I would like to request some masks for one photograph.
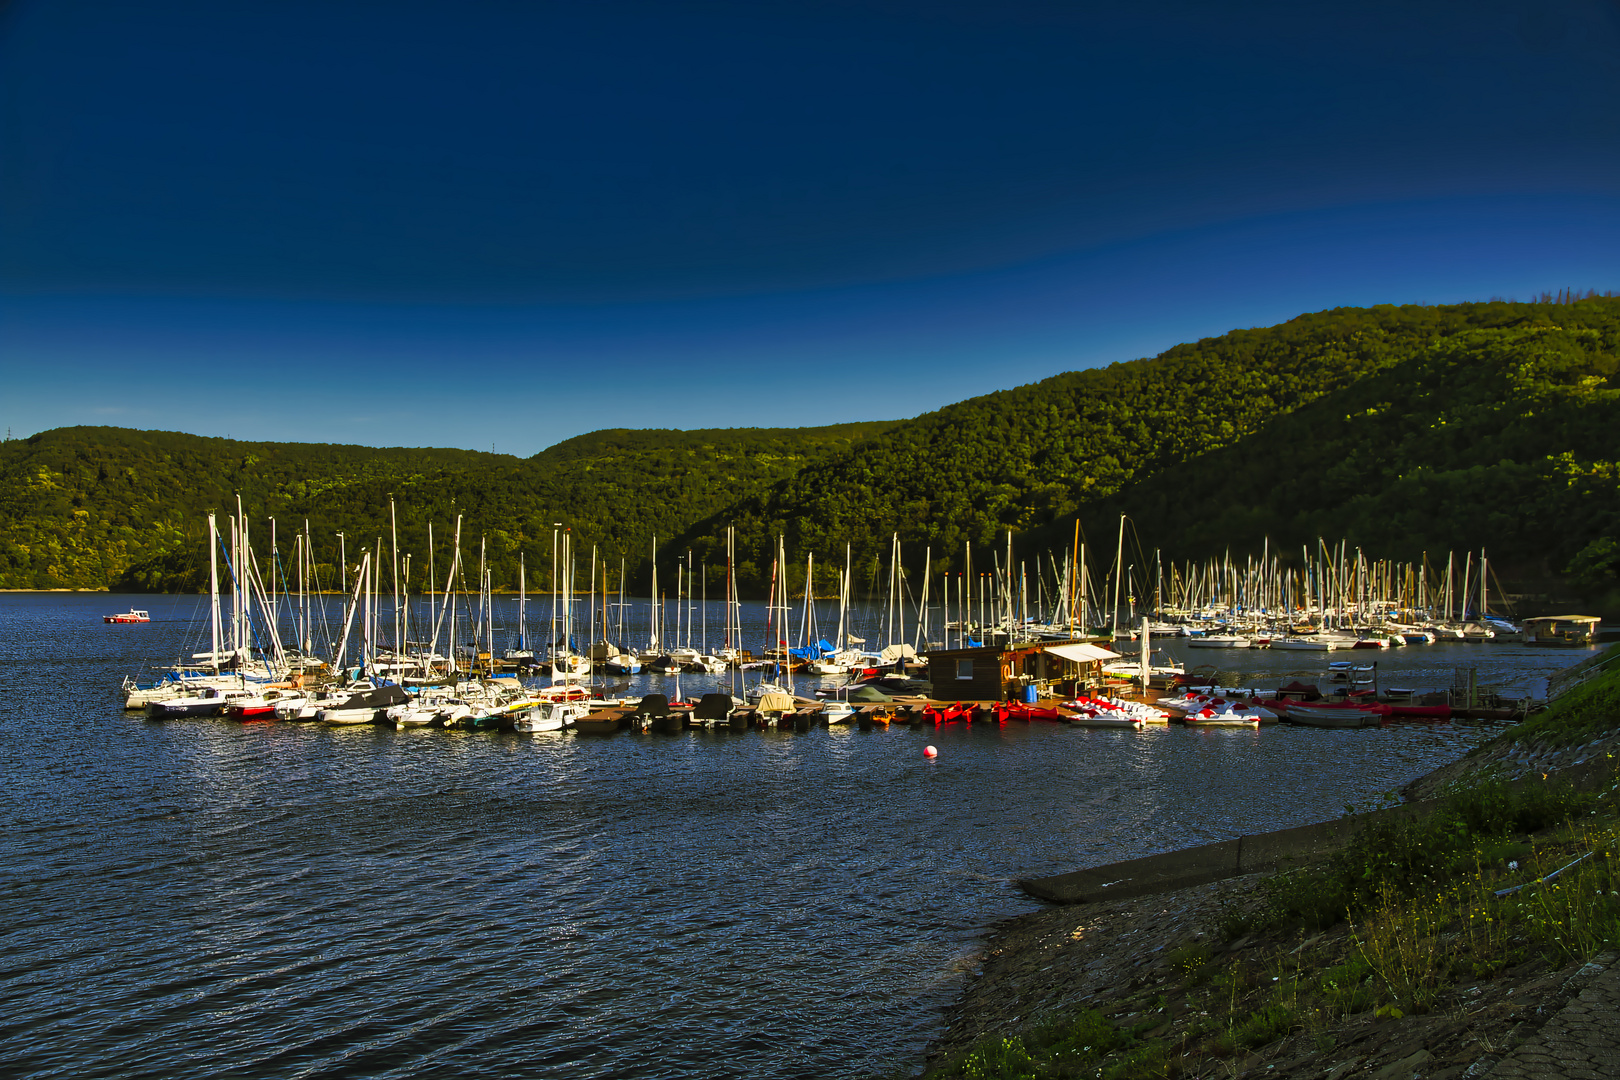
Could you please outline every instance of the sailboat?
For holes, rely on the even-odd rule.
[[[502,660],[519,668],[530,668],[536,666],[537,658],[529,643],[526,615],[526,563],[524,553],[520,553],[520,586],[517,641],[515,648],[509,649],[503,654]]]
[[[618,623],[617,632],[618,644],[609,646],[608,654],[601,663],[609,675],[628,676],[640,673],[643,667],[641,659],[636,653],[622,646],[626,639],[624,628],[624,613],[627,607],[624,594],[625,578],[625,561],[621,558],[621,570],[619,582]]]
[[[840,592],[839,623],[834,650],[810,662],[809,669],[813,674],[824,676],[849,675],[853,665],[861,660],[860,654],[850,651],[847,629],[847,607],[849,587],[850,551],[846,544],[846,566],[840,574]]]
[[[246,520],[238,500],[238,513],[231,518],[230,546],[226,553],[226,569],[231,578],[232,600],[228,648],[223,633],[218,556],[223,543],[213,512],[208,515],[210,562],[211,651],[192,655],[192,661],[203,661],[207,670],[178,665],[155,685],[143,687],[129,677],[124,680],[125,709],[145,711],[150,718],[220,714],[228,700],[255,696],[266,684],[279,682],[279,673],[285,671],[284,654],[273,622],[264,626],[276,666],[253,657],[251,644],[255,638],[250,610],[256,599],[262,612],[268,612],[265,589],[254,570]]]
[[[553,612],[554,628],[552,637],[551,674],[553,684],[583,681],[589,674],[592,666],[589,658],[573,651],[572,599],[573,589],[573,563],[570,540],[572,535],[565,530],[562,535],[562,561],[560,566],[562,594],[561,637],[556,632],[556,591],[557,571],[553,573]]]
[[[782,708],[781,700],[785,695],[787,708],[791,708],[794,695],[791,670],[786,638],[789,607],[788,600],[785,561],[785,539],[779,535],[777,556],[773,561],[771,586],[767,614],[767,630],[775,639],[765,651],[766,657],[779,657],[776,676],[786,678],[786,685],[773,680],[762,680],[748,690],[749,699],[758,702],[762,715],[768,711],[779,716]],[[771,706],[767,711],[767,700]]]

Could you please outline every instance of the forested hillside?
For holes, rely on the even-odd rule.
[[[582,562],[595,542],[616,573],[622,555],[643,579],[652,536],[671,537],[745,491],[796,471],[813,457],[833,453],[890,426],[886,421],[804,429],[744,429],[696,431],[599,431],[560,443],[529,459],[466,451],[247,442],[111,428],[62,428],[0,446],[0,588],[196,588],[206,575],[206,511],[232,509],[239,493],[259,550],[268,551],[275,517],[277,548],[289,560],[293,534],[307,518],[324,583],[335,580],[340,530],[353,563],[360,546],[388,535],[390,494],[397,505],[401,551],[414,552],[425,569],[429,522],[442,568],[458,513],[464,516],[464,548],[474,556],[484,535],[497,587],[517,588],[519,552],[526,552],[536,587],[547,583],[554,521],[572,528]]]
[[[808,429],[592,432],[525,459],[471,452],[251,443],[105,428],[60,429],[0,447],[0,587],[195,588],[206,508],[229,508],[241,493],[259,550],[267,550],[272,515],[284,556],[296,525],[308,517],[325,574],[335,578],[336,533],[346,533],[350,549],[387,534],[389,493],[399,506],[401,547],[425,560],[430,521],[441,568],[458,512],[469,554],[486,535],[497,586],[515,587],[518,552],[528,552],[531,583],[545,587],[554,521],[567,524],[583,561],[594,542],[617,580],[618,559],[626,558],[631,589],[645,588],[654,534],[666,574],[688,549],[713,568],[722,564],[726,525],[739,529],[739,578],[748,591],[764,590],[778,533],[796,562],[814,550],[828,590],[848,542],[866,583],[897,532],[914,574],[931,547],[936,572],[959,568],[963,543],[1003,549],[1009,528],[1021,553],[1066,547],[1075,519],[1110,549],[1119,512],[1131,516],[1136,542],[1178,558],[1344,538],[1387,558],[1486,547],[1498,567],[1565,574],[1594,594],[1620,585],[1620,298],[1560,303],[1506,303],[1337,309],[1174,347],[1158,357],[1072,373],[952,405],[914,420]]]
[[[1314,545],[1317,537],[1341,538],[1386,557],[1406,559],[1483,547],[1498,564],[1521,576],[1549,577],[1575,565],[1576,587],[1592,596],[1614,586],[1620,533],[1620,309],[1610,300],[1606,306],[1543,311],[1514,325],[1469,330],[1435,341],[1416,354],[1272,422],[1228,447],[1148,477],[1095,508],[1100,517],[1129,512],[1138,533],[1188,557],[1251,548],[1269,536],[1274,546]]]
[[[723,511],[724,520],[738,522],[745,550],[764,550],[776,533],[786,534],[789,551],[841,552],[850,541],[860,563],[888,550],[891,533],[913,550],[931,545],[936,569],[959,569],[964,544],[1003,546],[1005,529],[1021,535],[1023,549],[1063,548],[1075,517],[1111,545],[1118,511],[1138,519],[1137,536],[1177,557],[1255,548],[1269,535],[1278,543],[1350,536],[1381,555],[1493,545],[1521,560],[1542,557],[1537,530],[1561,533],[1546,552],[1560,571],[1570,557],[1614,528],[1617,505],[1613,474],[1613,371],[1620,348],[1620,298],[1593,298],[1570,304],[1494,303],[1332,310],[1173,348],[1157,358],[1072,373],[953,405],[822,461]],[[715,518],[682,541],[697,543],[722,523]],[[1562,518],[1538,521],[1536,513],[1556,507]]]

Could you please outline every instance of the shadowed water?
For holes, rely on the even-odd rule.
[[[836,1077],[912,1068],[973,961],[976,937],[993,921],[1032,908],[1010,880],[1329,817],[1454,757],[1489,729],[1455,724],[1338,732],[1302,729],[1089,731],[1038,724],[997,728],[581,737],[184,721],[156,724],[122,714],[113,691],[141,662],[191,651],[198,623],[195,598],[140,597],[157,621],[145,626],[103,626],[99,616],[129,606],[121,596],[13,595],[0,598],[0,867],[0,1055],[8,1075],[95,1077],[513,1076]],[[1535,654],[1512,668],[1527,679],[1576,657]]]

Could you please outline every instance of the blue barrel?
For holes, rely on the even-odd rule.
[[[1038,701],[1037,687],[1034,683],[1026,685],[1024,692],[1024,699],[1027,704],[1034,704]]]

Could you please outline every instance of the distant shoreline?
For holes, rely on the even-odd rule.
[[[105,586],[93,588],[41,588],[19,589],[0,589],[0,593],[107,593],[111,590]],[[147,595],[145,594],[127,594],[131,595]]]

